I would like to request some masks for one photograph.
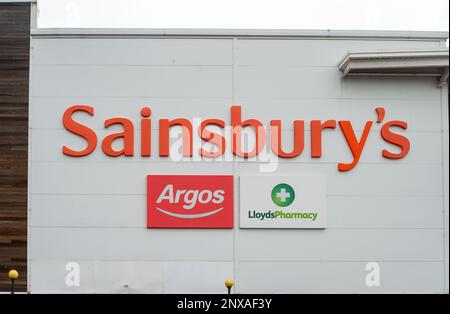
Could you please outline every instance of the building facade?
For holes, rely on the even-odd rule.
[[[27,243],[28,290],[34,293],[224,293],[224,279],[235,279],[234,293],[448,293],[448,86],[448,64],[447,33],[419,32],[191,30],[32,29],[29,91]],[[191,213],[205,215],[196,207],[213,200],[224,185],[226,205],[218,209],[227,215],[217,221],[180,218]],[[275,207],[281,219],[287,219],[284,201],[308,204],[319,211],[296,217],[294,223],[268,219]],[[176,218],[154,209],[165,198],[171,202],[185,201],[184,208],[176,211]],[[179,198],[166,191],[167,186],[183,189]],[[270,189],[276,192],[270,200]]]

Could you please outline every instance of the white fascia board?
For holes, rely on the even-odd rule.
[[[409,59],[392,59],[378,60],[374,62],[370,60],[355,60],[346,66],[351,70],[368,69],[393,69],[416,68],[426,68],[437,67],[442,68],[450,66],[447,58],[428,58],[423,60]]]
[[[364,75],[371,75],[371,70],[379,69],[392,70],[392,73],[388,72],[385,75],[396,75],[395,69],[412,69],[411,75],[430,75],[428,74],[415,73],[413,69],[434,68],[440,69],[443,74],[449,66],[449,52],[447,48],[442,49],[426,50],[412,50],[390,51],[360,52],[351,52],[347,53],[337,67],[344,73],[344,76],[351,74],[353,70],[365,70]],[[375,75],[383,75],[379,73],[372,73]],[[362,73],[355,73],[360,75]],[[400,74],[404,75],[408,74]]]
[[[351,62],[354,62],[364,60],[367,62],[370,62],[376,66],[378,62],[384,62],[387,60],[395,60],[399,61],[404,60],[412,60],[417,64],[415,65],[419,67],[420,61],[432,60],[430,59],[439,60],[444,65],[448,66],[449,51],[448,48],[440,48],[442,49],[412,50],[384,51],[364,52],[348,52],[339,63],[338,67],[342,70],[344,68]]]

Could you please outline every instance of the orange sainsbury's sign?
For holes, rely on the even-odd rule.
[[[385,159],[402,159],[408,154],[410,147],[409,139],[395,130],[407,130],[408,124],[404,121],[394,120],[385,122],[385,109],[381,107],[375,109],[376,115],[376,121],[366,121],[361,136],[356,134],[351,121],[345,120],[313,120],[309,121],[311,133],[310,144],[310,158],[322,158],[322,134],[324,130],[340,130],[353,157],[352,161],[348,163],[338,163],[338,171],[348,171],[354,168],[358,163],[367,141],[370,132],[374,123],[382,124],[380,130],[381,137],[385,142],[398,147],[395,153],[387,149],[383,149],[379,152]],[[270,120],[270,125],[266,126],[259,120],[250,118],[243,120],[242,106],[234,105],[230,108],[231,147],[233,155],[244,158],[256,157],[267,146],[277,156],[281,158],[296,158],[302,154],[305,144],[305,120],[293,120],[293,126],[293,147],[289,151],[283,150],[282,139],[282,121],[276,119]],[[225,154],[227,145],[225,136],[211,130],[211,127],[226,129],[226,120],[215,118],[204,119],[195,130],[191,120],[184,118],[167,119],[163,118],[158,120],[159,138],[158,153],[160,157],[170,157],[170,129],[177,126],[182,128],[182,155],[189,158],[198,153],[201,157],[216,158]],[[109,134],[102,139],[101,148],[104,154],[111,157],[126,156],[130,157],[135,155],[135,128],[132,120],[122,117],[113,117],[104,121],[104,128],[107,129],[114,125],[122,126],[122,131]],[[73,105],[66,110],[63,115],[63,124],[65,129],[75,135],[83,138],[87,144],[83,150],[74,150],[67,146],[62,147],[62,154],[73,157],[82,157],[90,155],[97,148],[99,140],[98,136],[94,130],[88,126],[74,120],[73,115],[79,111],[94,117],[95,112],[94,107],[87,105]],[[140,148],[138,154],[142,157],[152,157],[152,122],[151,117],[152,111],[150,107],[142,107],[140,113]],[[252,149],[244,149],[243,128],[251,128],[254,132],[254,144]],[[203,147],[198,150],[194,151],[193,146],[193,136],[198,136],[202,141],[211,143],[215,148],[209,150]],[[120,139],[123,143],[122,147],[118,149],[113,147],[113,143]]]

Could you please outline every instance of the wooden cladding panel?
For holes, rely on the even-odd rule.
[[[10,3],[0,3],[0,291],[10,291],[10,281],[7,276],[8,271],[13,268],[18,270],[20,275],[16,283],[16,291],[26,291],[27,283],[27,180],[28,136],[28,104],[30,25],[30,4]]]

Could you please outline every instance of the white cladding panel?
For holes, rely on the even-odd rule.
[[[417,292],[434,293],[448,291],[448,217],[448,154],[447,94],[438,88],[433,78],[343,78],[336,65],[347,51],[436,48],[442,46],[440,41],[340,39],[122,38],[37,38],[32,38],[30,97],[29,247],[30,289],[34,292],[65,292],[223,293],[223,280],[234,277],[237,293],[284,292],[412,293]],[[381,124],[374,123],[359,163],[351,172],[338,173],[337,162],[351,162],[352,155],[340,131],[326,131],[323,140],[323,156],[319,160],[310,158],[310,125],[306,123],[305,148],[301,157],[290,160],[280,160],[272,173],[259,173],[263,163],[256,161],[172,161],[158,156],[158,118],[220,118],[229,123],[231,104],[242,105],[243,119],[255,118],[267,125],[272,118],[283,121],[283,144],[287,151],[292,145],[292,119],[351,120],[359,138],[366,120],[376,120],[375,107],[386,108],[386,121],[399,120],[408,121],[408,130],[403,133],[411,141],[411,151],[405,159],[395,161],[380,157],[382,148],[397,150],[380,139]],[[146,229],[146,174],[233,174],[235,178],[235,228],[231,230]],[[239,195],[238,176],[243,175],[319,174],[327,177],[327,230],[239,230]],[[73,104],[88,104],[95,108],[95,116],[78,115],[77,120],[95,129],[100,139],[113,131],[103,129],[104,119],[121,116],[131,119],[135,126],[135,156],[131,158],[109,158],[99,148],[87,158],[70,158],[61,154],[62,145],[83,148],[83,141],[66,131],[62,125],[62,113]],[[139,158],[139,111],[142,106],[152,106],[153,136],[152,158]],[[370,262],[378,262],[381,270],[381,286],[366,287],[366,265]],[[78,262],[81,278],[79,287],[69,287],[65,283],[67,262]]]

